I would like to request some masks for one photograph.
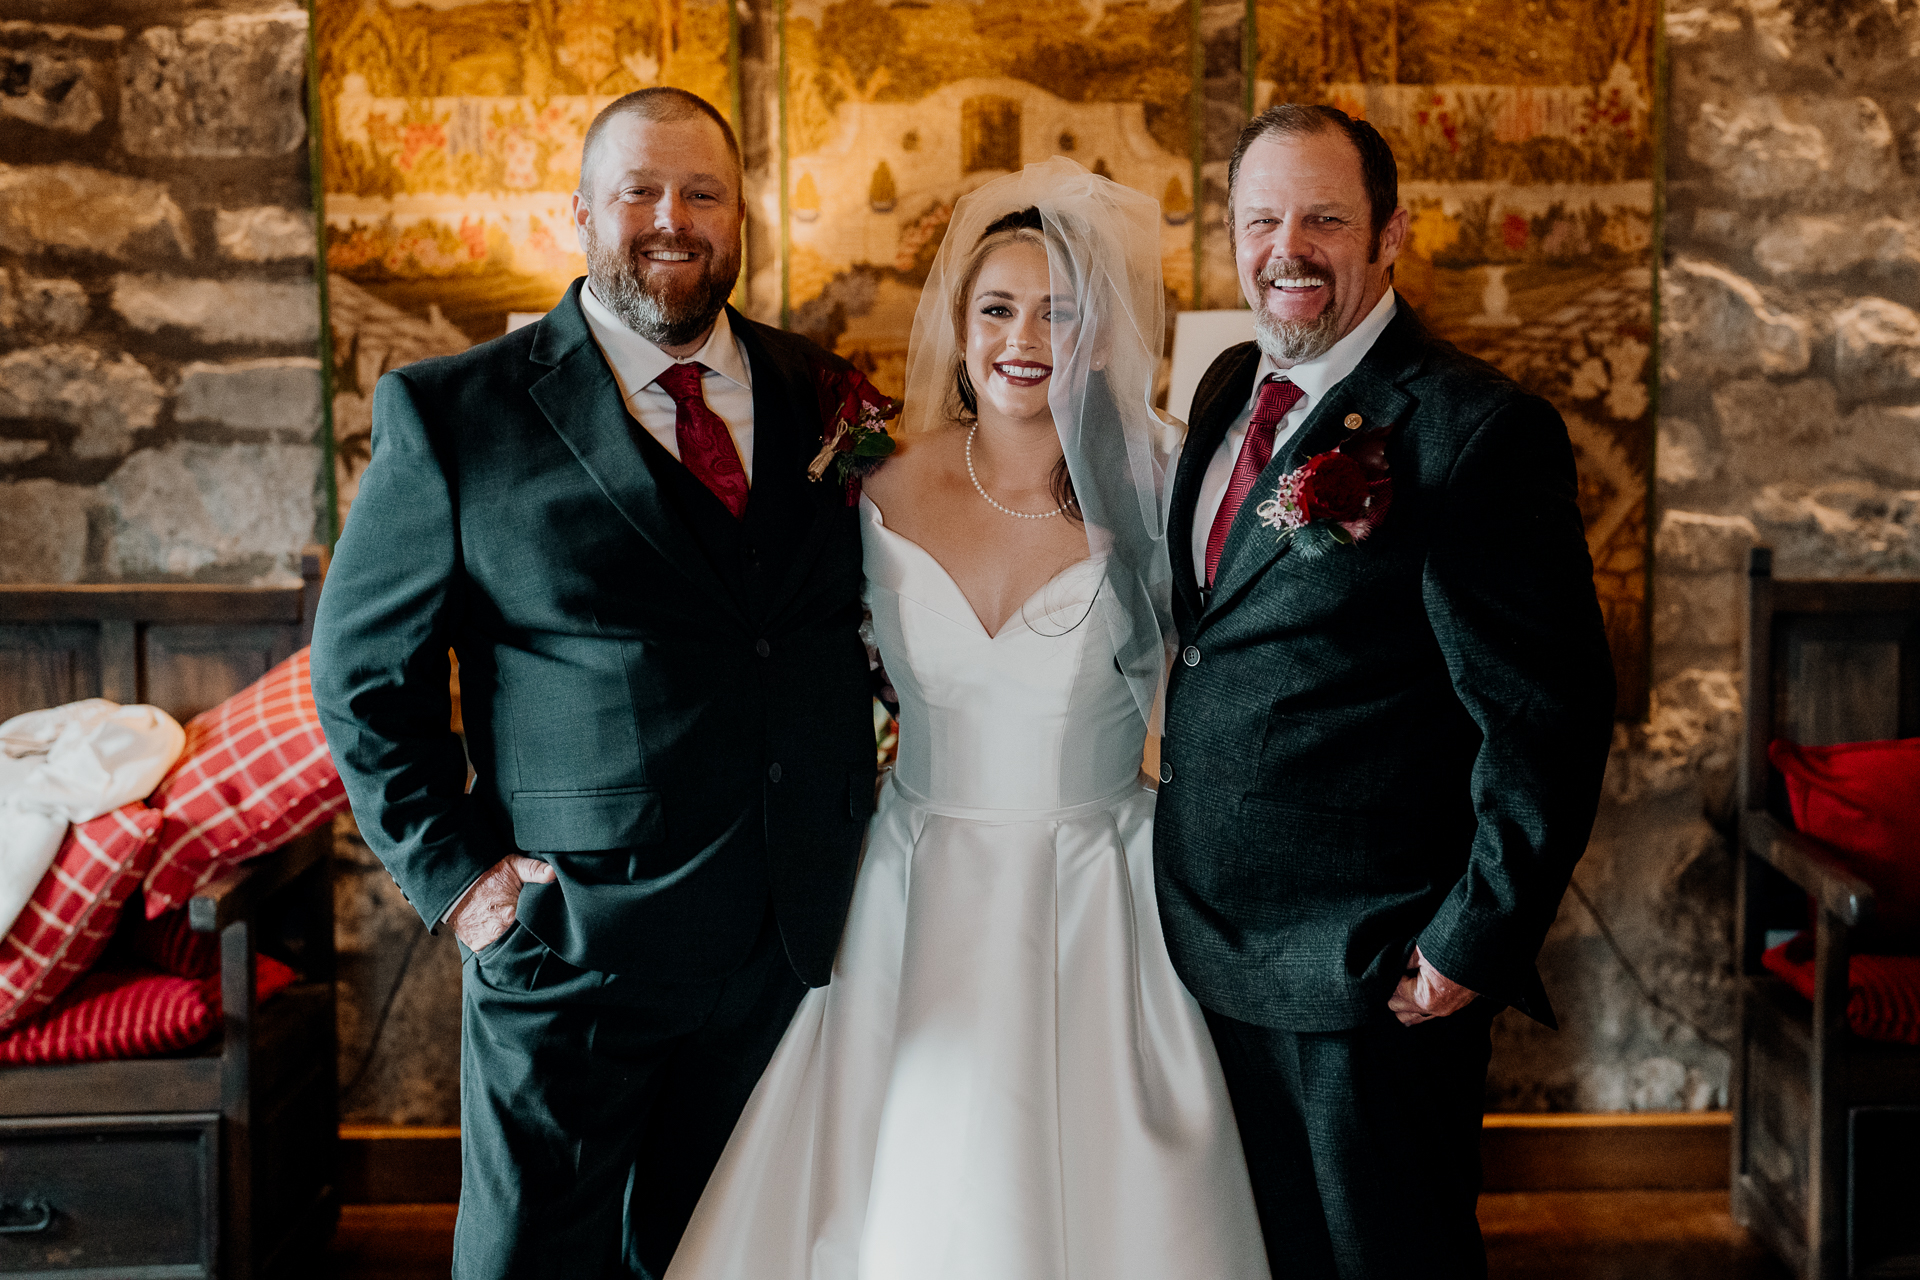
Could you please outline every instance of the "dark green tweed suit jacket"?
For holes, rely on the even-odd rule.
[[[325,585],[313,646],[314,687],[325,730],[365,837],[431,927],[479,872],[515,849],[539,855],[558,870],[558,883],[524,890],[518,916],[534,936],[579,968],[702,980],[725,976],[746,956],[772,905],[793,968],[811,986],[827,982],[846,909],[875,779],[867,662],[859,636],[861,575],[858,518],[837,486],[804,478],[822,431],[807,361],[832,359],[801,338],[729,315],[751,361],[755,410],[754,481],[745,517],[738,522],[633,420],[578,306],[579,285],[541,322],[456,356],[389,372],[375,390],[373,453]],[[461,741],[449,731],[448,647],[459,654],[466,747],[476,776],[469,795]]]
[[[1406,303],[1355,371],[1332,390],[1265,470],[1232,527],[1210,595],[1195,581],[1190,552],[1198,489],[1209,459],[1250,396],[1260,353],[1250,342],[1222,354],[1201,384],[1175,484],[1169,531],[1181,648],[1169,682],[1155,846],[1160,907],[1175,966],[1201,1004],[1246,1022],[1304,1032],[1354,1029],[1380,1013],[1415,944],[1448,977],[1552,1025],[1534,960],[1590,833],[1611,732],[1614,682],[1576,496],[1575,466],[1566,427],[1552,406],[1426,331]],[[1394,487],[1391,511],[1369,539],[1313,559],[1283,547],[1254,511],[1283,473],[1340,443],[1352,413],[1367,427],[1392,426],[1387,452]]]

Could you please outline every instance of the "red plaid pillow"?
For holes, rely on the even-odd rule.
[[[154,836],[163,815],[138,801],[70,829],[50,868],[0,944],[0,1031],[41,1011],[100,957],[114,930],[125,901],[137,887],[154,853]]]
[[[0,1039],[0,1065],[26,1065],[148,1056],[185,1048],[204,1040],[218,1029],[221,1013],[217,979],[190,979],[141,969],[96,971],[82,978],[46,1017]],[[256,956],[256,999],[261,1004],[298,977],[291,968],[267,955]]]
[[[345,791],[328,751],[311,692],[307,649],[302,649],[245,689],[189,722],[182,757],[149,801],[165,815],[154,864],[145,881],[146,913],[150,919],[181,905],[228,866],[270,851],[327,819],[346,803]]]

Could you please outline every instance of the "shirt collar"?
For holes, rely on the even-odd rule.
[[[1298,386],[1304,394],[1302,406],[1315,403],[1356,368],[1391,321],[1396,311],[1396,292],[1390,287],[1372,310],[1346,335],[1319,357],[1298,363],[1290,370],[1279,370],[1271,357],[1263,354],[1255,376],[1256,393],[1269,374],[1278,374]]]
[[[590,282],[581,289],[580,302],[591,331],[618,374],[628,397],[652,385],[677,360],[631,329],[597,297]],[[731,329],[727,309],[722,309],[703,348],[688,358],[745,389],[751,390],[751,373]]]

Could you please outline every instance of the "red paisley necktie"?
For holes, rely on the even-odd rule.
[[[1305,394],[1297,385],[1270,374],[1262,385],[1224,496],[1208,537],[1205,556],[1206,587],[1212,587],[1230,527],[1258,477],[1270,461],[1278,424]]]
[[[741,517],[748,502],[749,484],[733,438],[725,422],[705,403],[700,383],[706,367],[696,362],[676,363],[657,377],[656,384],[674,400],[676,407],[675,432],[681,462],[724,504],[735,518]]]

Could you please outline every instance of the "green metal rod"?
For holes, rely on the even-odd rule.
[[[318,434],[321,454],[319,485],[323,510],[317,530],[331,554],[340,534],[339,498],[333,408],[335,374],[331,331],[327,263],[327,229],[322,158],[322,104],[318,72],[316,0],[307,0],[307,93],[310,199],[316,234],[314,270],[319,316],[317,349],[321,383],[321,422]]]
[[[1204,269],[1205,265],[1204,169],[1206,155],[1206,53],[1202,32],[1202,0],[1189,0],[1190,28],[1190,136],[1193,200],[1193,222],[1191,307],[1196,310],[1205,309]]]
[[[786,30],[786,0],[775,0],[775,16],[777,31],[778,173],[779,198],[778,202],[780,271],[780,324],[783,329],[789,327],[791,316],[791,250],[789,216],[789,153],[788,74]]]

